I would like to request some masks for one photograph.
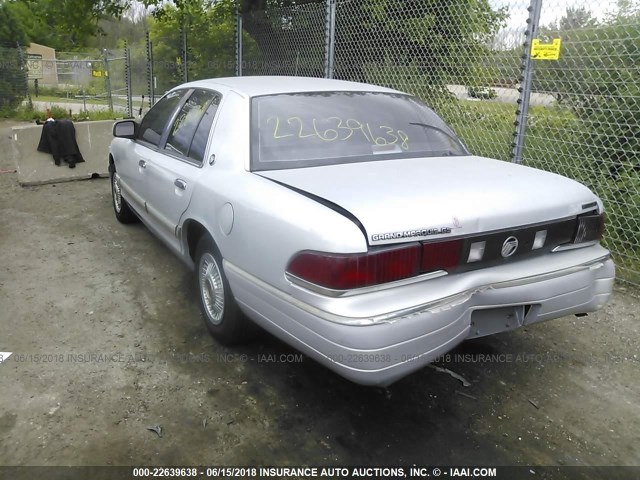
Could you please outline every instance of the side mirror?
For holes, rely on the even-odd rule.
[[[113,126],[113,137],[135,139],[137,132],[138,128],[138,124],[133,120],[124,120],[116,122]]]

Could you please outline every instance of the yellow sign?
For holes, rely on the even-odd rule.
[[[532,44],[531,51],[531,55],[532,59],[537,60],[558,60],[560,55],[561,42],[561,38],[556,38],[552,40],[552,43],[541,43],[539,39],[533,39]]]
[[[108,77],[108,72],[99,71],[93,70],[92,72],[92,76],[95,77]]]

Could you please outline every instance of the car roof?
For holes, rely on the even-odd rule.
[[[265,95],[308,92],[335,91],[361,91],[372,92],[403,93],[396,90],[369,84],[338,80],[309,77],[281,76],[242,76],[240,77],[228,77],[203,80],[191,82],[181,85],[175,88],[195,87],[215,89],[223,86],[250,97]]]

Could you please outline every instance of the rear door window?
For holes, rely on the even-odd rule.
[[[217,96],[215,92],[199,89],[195,89],[182,107],[171,127],[164,149],[172,153],[191,158],[200,162],[202,161],[202,157],[195,154],[191,157],[190,152],[195,136],[199,129],[201,132],[197,140],[201,141],[203,134],[203,129],[207,129],[206,133],[207,139],[212,121],[208,120],[214,115],[208,115],[210,105],[213,103]],[[206,118],[206,123],[200,128],[201,124]],[[206,138],[204,142],[206,146]]]
[[[188,155],[190,158],[198,162],[202,162],[203,161],[209,135],[220,101],[220,96],[216,95],[205,112],[197,128],[190,147]]]

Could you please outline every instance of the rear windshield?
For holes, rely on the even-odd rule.
[[[467,150],[449,127],[430,109],[413,97],[405,95],[374,92],[322,92],[261,96],[252,98],[251,121],[252,171],[273,170],[394,159],[457,155],[468,155]]]

